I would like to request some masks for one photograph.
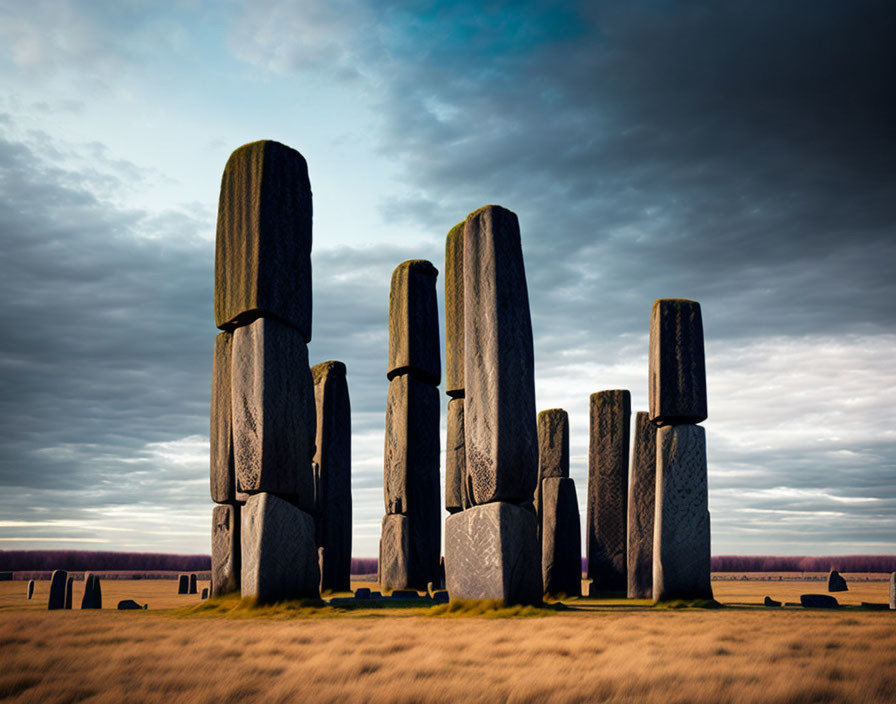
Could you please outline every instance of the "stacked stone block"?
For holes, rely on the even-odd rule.
[[[345,364],[337,361],[327,361],[314,366],[312,372],[317,422],[314,461],[315,475],[316,535],[321,573],[321,590],[350,591],[350,577],[352,534],[351,461],[351,416]]]
[[[628,571],[627,596],[634,599],[649,599],[653,597],[653,549],[656,485],[656,426],[650,422],[648,412],[637,412],[628,493],[627,567]]]
[[[463,228],[463,339],[455,331],[453,353],[463,352],[463,419],[467,500],[469,507],[446,518],[445,564],[447,589],[452,598],[491,598],[513,603],[536,603],[541,601],[542,585],[537,519],[532,500],[538,478],[538,451],[535,412],[533,344],[528,296],[517,215],[499,206],[487,206],[468,215]],[[449,236],[448,261],[456,261],[460,245]],[[456,279],[453,287],[456,307],[458,266],[447,265]],[[448,330],[459,324],[456,316]],[[449,383],[449,391],[457,389],[457,384]]]
[[[445,505],[448,512],[453,514],[470,507],[467,488],[466,457],[464,437],[464,316],[463,260],[464,221],[454,226],[447,235],[445,257],[445,316],[446,338],[446,393],[450,399],[448,405],[446,448],[446,484]]]
[[[625,593],[627,589],[627,528],[628,462],[631,404],[629,390],[610,390],[593,393],[590,398],[590,428],[586,550],[587,556],[587,576],[591,581],[590,591],[592,595]]]
[[[697,424],[707,418],[705,366],[701,309],[698,302],[681,299],[660,299],[654,303],[651,316],[649,350],[649,420],[658,427],[656,441],[656,484],[653,563],[653,598],[658,601],[674,599],[711,599],[710,566],[710,525],[705,437],[704,429]]]
[[[429,261],[412,260],[400,264],[394,271],[391,282],[389,310],[389,354],[387,374],[389,385],[387,400],[384,460],[384,493],[386,514],[382,524],[379,566],[381,588],[385,590],[408,589],[425,589],[428,582],[438,580],[441,534],[439,503],[439,405],[437,386],[441,378],[436,291],[437,270]]]
[[[307,345],[311,338],[311,245],[312,199],[305,159],[296,151],[272,140],[247,144],[233,152],[222,175],[215,260],[215,323],[223,331],[216,340],[213,370],[211,432],[211,494],[218,505],[212,515],[212,595],[238,590],[261,601],[318,596],[319,577],[313,515],[315,504],[313,462],[315,426],[315,402]]]

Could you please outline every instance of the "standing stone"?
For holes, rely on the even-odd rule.
[[[453,398],[464,398],[464,292],[463,288],[464,274],[463,260],[464,256],[464,234],[465,222],[460,222],[449,231],[446,240],[445,267],[445,323],[446,345],[446,393]]]
[[[653,541],[656,487],[656,426],[649,421],[648,412],[637,412],[628,496],[628,536],[627,541],[628,599],[653,599]]]
[[[401,264],[394,270],[391,281],[389,312],[389,352],[387,378],[391,380],[398,375],[409,373],[433,385],[439,385],[441,377],[439,346],[438,309],[436,295],[436,280],[438,272],[430,262],[425,260],[409,260]]]
[[[552,477],[569,477],[569,430],[568,415],[566,411],[558,408],[541,411],[537,417],[537,431],[539,454],[539,476],[534,499],[534,503],[539,519],[539,532],[542,525],[542,483],[545,478]]]
[[[282,600],[319,597],[320,578],[317,547],[315,543],[315,525],[313,517],[282,498],[270,493],[261,493],[250,496],[241,512],[241,553],[242,563],[241,584],[243,597],[255,596],[259,603],[270,603]]]
[[[194,573],[189,575],[189,594],[198,594],[198,584],[197,575]]]
[[[683,424],[696,424],[707,418],[706,378],[702,319],[700,303],[683,299],[659,299],[653,305],[650,324],[649,347],[649,406],[650,420],[659,426]]]
[[[209,598],[209,588],[205,586],[202,590],[201,595],[201,600],[205,600]]]
[[[473,504],[503,501],[518,503],[532,499],[538,478],[538,454],[535,409],[533,340],[527,288],[518,221],[515,214],[499,206],[490,205],[471,213],[466,220],[464,230],[464,345],[465,433],[467,468]]]
[[[847,582],[838,571],[834,570],[829,574],[828,589],[829,592],[837,592],[848,591]]]
[[[66,581],[65,594],[64,609],[72,609],[73,585],[74,580],[72,576],[68,576]]]
[[[314,448],[315,416],[313,383],[309,367],[307,346],[301,335],[293,328],[275,319],[259,318],[250,324],[236,328],[233,335],[232,358],[232,404],[235,468],[240,491],[252,493],[264,492],[290,496],[299,508],[307,513],[314,512],[314,479],[311,465]]]
[[[625,592],[627,587],[627,520],[628,464],[630,421],[630,392],[626,390],[610,390],[592,394],[590,398],[590,429],[587,534],[587,573],[592,582],[592,593]]]
[[[311,339],[312,303],[311,272],[312,219],[312,197],[306,162],[300,153],[278,142],[261,141],[242,146],[233,152],[226,165],[222,178],[218,215],[215,260],[215,288],[214,305],[216,326],[227,331],[248,323],[263,315],[278,318],[295,328],[307,344]]]
[[[466,462],[464,436],[464,398],[452,398],[448,404],[446,455],[446,491],[445,502],[446,510],[450,513],[456,513],[469,506],[466,494]]]
[[[102,596],[100,580],[97,576],[87,572],[85,575],[85,584],[81,604],[81,609],[102,609]]]
[[[213,596],[219,596],[240,590],[241,561],[240,516],[240,505],[218,505],[213,508],[212,518],[211,565],[211,592]]]
[[[705,439],[705,429],[696,425],[674,425],[659,428],[657,432],[656,501],[654,532],[653,596],[656,601],[679,599],[713,599],[710,578],[710,526]]]
[[[542,480],[543,487],[542,526],[542,572],[544,593],[554,595],[580,596],[582,578],[580,517],[574,482],[571,478],[550,476]]]
[[[316,510],[317,544],[325,552],[321,568],[322,590],[349,591],[352,542],[351,449],[351,412],[345,365],[337,361],[329,361],[313,366],[312,371],[316,411],[316,436],[314,462],[317,468]]]
[[[189,575],[181,574],[178,579],[178,587],[177,594],[189,594]]]
[[[27,599],[30,600],[32,599],[34,592],[35,584],[34,580],[29,580],[27,587]]]
[[[537,541],[537,519],[533,512],[507,502],[491,502],[448,516],[445,522],[446,538],[445,562],[447,591],[453,599],[501,599],[508,604],[541,604],[542,590],[540,551]]]
[[[65,607],[68,573],[64,570],[56,570],[52,573],[48,603],[48,610],[64,609]]]
[[[411,556],[410,530],[408,517],[400,514],[388,514],[383,517],[381,532],[379,560],[379,581],[381,589],[386,592],[396,589],[408,589],[416,581]]]
[[[890,576],[889,587],[889,606],[890,610],[896,610],[896,572],[892,572]]]
[[[236,483],[234,461],[232,428],[231,385],[232,333],[222,332],[215,339],[210,421],[210,487],[212,500],[217,503],[233,503],[236,499]]]

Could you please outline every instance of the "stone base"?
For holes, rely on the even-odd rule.
[[[240,590],[240,575],[241,571],[240,548],[240,506],[219,505],[214,507],[212,525],[211,580],[211,593],[214,597]]]
[[[315,543],[315,525],[313,517],[275,494],[259,493],[251,496],[242,509],[241,524],[241,591],[243,597],[254,596],[261,603],[270,603],[286,599],[318,598],[320,579],[317,547]]]
[[[500,599],[509,604],[541,604],[542,588],[540,551],[537,539],[537,519],[532,511],[506,502],[495,502],[474,507],[447,517],[445,523],[446,538],[445,545],[446,587],[452,599]]]

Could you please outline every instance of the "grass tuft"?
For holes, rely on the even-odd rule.
[[[672,600],[655,602],[653,608],[662,610],[675,609],[716,609],[723,608],[723,604],[713,599],[698,599],[694,600]]]
[[[424,612],[426,616],[447,617],[509,618],[524,617],[538,617],[554,615],[559,609],[554,606],[537,607],[529,605],[506,605],[504,601],[499,599],[468,600],[464,599],[452,599],[449,603],[433,606]]]

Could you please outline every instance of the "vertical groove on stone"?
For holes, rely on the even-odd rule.
[[[232,433],[231,386],[232,333],[222,332],[215,339],[213,362],[213,375],[210,414],[210,487],[212,500],[217,503],[233,503],[236,499],[236,485]]]
[[[409,260],[396,267],[391,278],[389,313],[389,353],[387,376],[390,380],[399,374],[411,373],[430,384],[439,385],[441,378],[439,347],[438,312],[436,293],[436,280],[438,272],[432,264],[425,260]]]
[[[587,519],[587,573],[592,582],[592,590],[598,592],[625,592],[627,588],[627,524],[628,464],[630,417],[630,392],[625,389],[593,393],[590,398],[590,432]]]
[[[446,496],[445,500],[446,510],[450,513],[455,513],[465,509],[466,480],[464,430],[464,398],[453,398],[448,404],[446,455]]]
[[[539,472],[534,499],[534,503],[539,520],[539,537],[541,536],[542,520],[542,480],[548,477],[569,477],[569,430],[568,415],[566,411],[558,408],[541,411],[537,417],[537,431],[539,454]]]
[[[453,398],[462,398],[464,394],[464,262],[464,230],[465,222],[460,222],[449,231],[446,240],[445,265],[445,322],[446,344],[446,393]]]
[[[700,304],[686,299],[659,299],[653,305],[650,324],[649,347],[649,406],[650,420],[659,426],[667,425],[699,423],[707,417],[706,383],[703,328]]]
[[[636,415],[634,441],[631,464],[628,499],[628,537],[627,541],[628,579],[628,598],[648,599],[653,597],[653,536],[656,488],[656,426],[649,421],[648,413],[639,411]]]

